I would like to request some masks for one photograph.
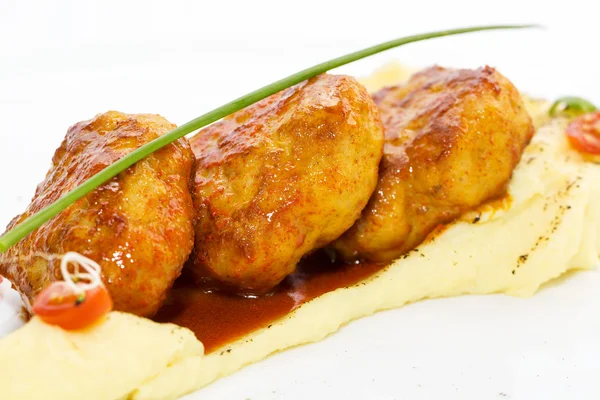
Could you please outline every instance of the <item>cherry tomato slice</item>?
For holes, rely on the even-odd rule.
[[[94,323],[111,310],[113,305],[112,300],[106,288],[101,285],[97,287],[90,289],[79,295],[73,291],[72,287],[63,281],[57,281],[45,288],[36,298],[33,304],[33,312],[45,322],[49,324],[56,325],[67,330],[75,330],[84,328]]]
[[[573,120],[568,126],[566,130],[566,134],[572,147],[581,152],[591,154],[600,154],[600,111],[594,112],[582,115]]]

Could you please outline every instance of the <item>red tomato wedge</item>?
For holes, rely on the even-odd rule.
[[[585,114],[578,117],[571,122],[566,129],[566,134],[572,147],[573,147],[580,152],[591,154],[600,154],[600,110],[595,112]]]
[[[45,322],[49,324],[56,325],[67,330],[73,330],[82,329],[91,325],[109,312],[113,306],[112,300],[106,288],[102,285],[97,286],[84,292],[76,293],[70,285],[63,281],[57,281],[45,288],[36,298],[33,304],[33,312]]]

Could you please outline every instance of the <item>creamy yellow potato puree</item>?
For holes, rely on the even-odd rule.
[[[39,318],[34,318],[22,327],[0,341],[0,362],[2,366],[0,376],[0,398],[5,399],[127,399],[134,388],[142,386],[167,368],[183,363],[190,357],[198,358],[203,354],[204,348],[191,331],[172,324],[157,324],[147,319],[124,313],[112,312],[101,323],[82,331],[66,332],[60,328],[43,323]]]
[[[333,291],[306,303],[270,327],[253,333],[219,351],[202,357],[202,346],[187,329],[163,325],[122,313],[111,313],[105,322],[83,332],[66,332],[35,319],[0,341],[0,365],[11,365],[0,376],[3,399],[43,398],[48,399],[174,399],[278,351],[297,345],[321,340],[347,322],[386,309],[399,307],[421,299],[471,294],[503,293],[516,296],[531,296],[544,283],[570,270],[594,268],[598,261],[600,238],[597,233],[600,222],[600,168],[592,163],[585,163],[578,154],[569,148],[564,136],[565,120],[557,119],[551,121],[546,117],[547,103],[527,100],[527,105],[539,129],[514,172],[509,188],[510,208],[473,212],[448,227],[444,232],[386,268],[358,285]],[[371,90],[406,79],[410,71],[391,64],[363,82]]]

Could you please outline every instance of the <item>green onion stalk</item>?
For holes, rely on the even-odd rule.
[[[306,80],[341,66],[390,49],[411,43],[435,38],[481,31],[529,28],[533,25],[494,25],[454,29],[432,32],[405,37],[389,41],[318,64],[270,84],[245,95],[204,114],[180,126],[166,134],[140,147],[102,170],[54,202],[11,229],[0,237],[0,253],[3,253],[33,231],[54,217],[72,204],[109,180],[144,158],[167,145],[193,132],[278,92]]]

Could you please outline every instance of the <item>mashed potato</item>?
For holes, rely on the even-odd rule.
[[[0,341],[0,361],[3,365],[0,377],[0,398],[5,399],[64,399],[126,399],[134,388],[142,386],[167,368],[185,363],[190,357],[197,358],[203,354],[203,346],[189,330],[170,324],[157,324],[149,320],[124,313],[112,312],[102,322],[87,330],[72,332],[67,332],[57,327],[45,324],[39,318],[34,318],[24,326]]]
[[[503,293],[516,296],[531,296],[544,283],[570,270],[592,268],[597,264],[600,245],[598,230],[600,223],[600,167],[586,162],[568,147],[564,134],[567,121],[559,119],[549,121],[546,116],[547,103],[527,100],[528,107],[539,129],[514,172],[509,188],[509,206],[498,209],[486,207],[468,214],[437,235],[375,275],[354,286],[333,291],[306,303],[268,328],[259,330],[206,356],[201,355],[201,346],[187,330],[113,312],[105,323],[85,332],[69,333],[45,325],[36,319],[0,342],[0,364],[17,364],[8,374],[0,374],[0,388],[9,389],[9,399],[42,398],[92,398],[171,399],[200,388],[218,378],[264,358],[270,354],[296,345],[318,341],[349,321],[386,309],[399,307],[422,299],[470,294]],[[396,66],[389,66],[364,81],[370,90],[406,78],[410,71]],[[28,382],[37,382],[29,391],[23,391]],[[91,388],[98,388],[97,397],[89,396]]]

